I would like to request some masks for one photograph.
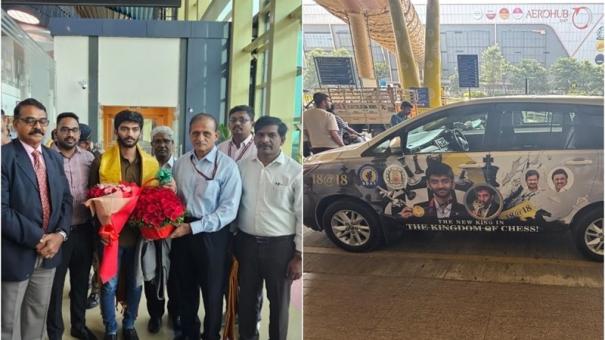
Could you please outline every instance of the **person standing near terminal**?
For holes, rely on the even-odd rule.
[[[223,295],[227,278],[228,248],[231,235],[228,226],[236,217],[241,195],[241,180],[237,165],[231,158],[219,151],[215,145],[218,136],[216,119],[209,114],[201,113],[193,116],[189,124],[189,135],[193,150],[186,153],[176,161],[173,171],[179,196],[186,206],[187,216],[185,223],[178,225],[172,235],[172,265],[176,266],[180,296],[182,303],[179,311],[181,315],[183,334],[179,339],[196,340],[200,338],[200,328],[196,320],[199,304],[199,293],[201,287],[205,313],[202,338],[206,340],[218,340],[221,326]]]
[[[111,147],[97,159],[92,164],[89,181],[90,187],[99,183],[119,183],[123,181],[135,183],[140,186],[154,177],[159,169],[158,161],[137,146],[143,127],[143,117],[139,112],[125,110],[118,113],[114,119],[114,132],[117,137],[117,144]],[[125,284],[125,296],[126,304],[123,321],[123,329],[124,339],[129,340],[139,339],[134,324],[135,323],[142,291],[142,287],[136,284],[135,261],[141,261],[136,256],[136,245],[140,236],[139,230],[134,226],[127,223],[119,235],[119,243],[118,258],[120,270],[117,275],[101,286],[101,309],[105,331],[105,339],[117,339],[116,304],[116,295],[118,291],[118,282]],[[99,254],[104,253],[99,249]],[[100,241],[105,244],[105,240]]]
[[[176,273],[173,266],[170,266],[169,260],[170,240],[156,240],[151,242],[147,242],[146,253],[152,250],[155,255],[155,275],[153,279],[144,282],[144,289],[147,302],[147,308],[150,318],[148,325],[149,332],[154,334],[159,332],[161,328],[161,320],[164,313],[164,303],[165,299],[164,288],[165,284],[169,300],[167,306],[169,315],[175,334],[180,334],[180,320],[178,312],[178,289],[176,279]],[[172,171],[175,160],[172,154],[174,149],[173,130],[167,126],[157,126],[151,132],[151,142],[153,153],[161,168]],[[166,263],[169,267],[169,273],[165,272]]]
[[[342,139],[339,134],[339,130],[336,119],[333,114],[327,111],[331,106],[331,102],[329,96],[323,93],[318,92],[313,95],[314,108],[307,110],[303,113],[303,118],[304,132],[308,137],[309,142],[311,146],[311,150],[314,154],[339,147],[344,146]]]
[[[391,126],[394,126],[408,119],[411,113],[413,106],[410,102],[406,101],[405,101],[401,103],[400,107],[400,111],[392,116],[390,122],[391,122]]]
[[[287,340],[288,314],[292,281],[300,278],[302,274],[302,166],[283,153],[281,147],[285,140],[287,126],[278,118],[265,116],[260,118],[254,125],[255,133],[254,139],[258,152],[256,157],[240,162],[239,166],[242,179],[242,198],[237,221],[238,231],[235,244],[235,251],[239,264],[239,331],[241,340],[258,339],[257,316],[259,312],[258,296],[262,294],[263,280],[266,287],[270,308],[269,338],[273,340]]]
[[[2,123],[1,130],[1,145],[4,145],[10,143],[10,133],[8,125],[8,120],[5,114],[4,110],[1,110],[1,125]]]
[[[61,156],[42,145],[46,128],[49,123],[45,106],[34,98],[29,98],[18,103],[14,110],[14,126],[18,137],[1,148],[2,198],[2,228],[1,253],[2,257],[1,300],[1,336],[2,340],[43,339],[53,281],[56,267],[61,263],[61,249],[69,234],[72,215],[72,199]]]
[[[92,131],[90,127],[86,124],[80,122],[80,133],[81,131],[80,139],[78,143],[79,147],[92,153],[96,158],[100,157],[100,153],[98,149],[92,139]]]
[[[89,274],[92,261],[94,232],[89,209],[84,206],[87,196],[88,182],[91,165],[94,159],[93,154],[78,147],[77,143],[80,137],[79,117],[75,114],[68,111],[57,116],[56,140],[52,148],[62,156],[64,171],[69,183],[69,187],[73,200],[73,207],[71,219],[70,237],[63,245],[62,260],[56,271],[53,285],[47,322],[48,336],[50,340],[58,340],[62,338],[64,330],[62,311],[64,282],[68,268],[70,273],[70,306],[71,336],[80,339],[96,339],[93,333],[86,327],[85,318]]]
[[[254,119],[254,113],[252,108],[246,105],[240,105],[232,108],[229,112],[229,129],[231,133],[231,138],[223,142],[218,145],[218,150],[224,153],[237,162],[244,159],[248,159],[254,157],[256,154],[256,147],[253,140],[252,127]]]

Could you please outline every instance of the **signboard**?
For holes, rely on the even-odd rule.
[[[457,55],[457,64],[459,80],[459,88],[474,88],[479,87],[479,74],[478,59],[478,55]]]
[[[83,0],[85,1],[73,0],[8,0],[3,2],[3,4],[34,5],[65,5],[98,6],[119,6],[123,7],[130,6],[153,7],[181,7],[181,0],[148,0],[126,1],[111,0],[91,1]]]
[[[356,85],[356,78],[351,57],[329,57],[315,56],[314,60],[320,85],[341,85],[352,86]]]
[[[423,87],[421,88],[410,88],[415,91],[416,91],[417,96],[416,105],[419,107],[429,107],[429,95],[428,88]]]

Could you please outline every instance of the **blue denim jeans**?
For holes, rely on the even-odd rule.
[[[136,286],[136,278],[134,270],[136,247],[119,247],[118,260],[118,269],[123,262],[125,266],[123,273],[126,275],[126,299],[127,305],[124,312],[123,325],[123,329],[133,329],[138,312],[139,303],[141,298],[142,290],[142,286]],[[116,295],[118,280],[117,275],[102,286],[100,302],[101,311],[106,334],[117,334],[116,309]]]

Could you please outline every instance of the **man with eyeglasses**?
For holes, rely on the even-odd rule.
[[[253,138],[252,129],[254,118],[254,112],[252,107],[245,105],[239,105],[232,108],[229,112],[229,129],[231,133],[231,137],[218,145],[218,150],[226,154],[231,158],[238,163],[242,161],[256,157],[257,151]],[[227,266],[227,275],[229,276],[232,262],[230,259]],[[231,244],[228,248],[230,257],[232,257]],[[225,301],[227,301],[228,293],[228,289],[225,290]],[[259,304],[262,305],[262,294],[259,298]],[[231,232],[235,231],[235,227],[230,227]],[[260,322],[260,313],[258,322]]]
[[[75,114],[68,111],[57,116],[56,140],[52,147],[56,151],[62,156],[64,171],[70,185],[70,189],[73,199],[73,211],[71,217],[70,237],[63,245],[63,259],[57,268],[53,284],[47,324],[47,328],[49,340],[59,340],[63,337],[64,327],[62,314],[63,292],[66,274],[68,269],[70,273],[70,313],[71,329],[70,334],[77,339],[96,339],[95,335],[86,327],[85,316],[89,274],[92,262],[93,250],[93,241],[95,233],[91,222],[92,218],[89,209],[84,206],[87,196],[88,181],[91,167],[94,157],[92,153],[77,146],[80,136],[79,117]]]
[[[196,321],[199,306],[200,288],[202,292],[205,313],[203,331],[203,340],[218,340],[221,326],[223,294],[227,275],[227,265],[230,260],[227,249],[231,236],[228,226],[236,217],[241,195],[241,180],[236,162],[223,153],[218,151],[215,145],[218,136],[216,119],[209,114],[201,113],[193,116],[189,124],[189,135],[193,150],[186,153],[178,159],[174,166],[173,171],[177,186],[177,193],[186,206],[187,216],[185,223],[179,225],[171,236],[172,240],[171,265],[176,266],[181,303],[182,335],[179,339],[200,339],[200,325]]]
[[[256,156],[257,150],[253,141],[252,126],[254,119],[254,113],[252,107],[245,105],[240,105],[232,108],[229,112],[229,124],[228,126],[231,133],[231,137],[218,145],[218,150],[226,154],[237,162],[245,159],[249,159]]]
[[[18,103],[14,110],[14,127],[19,137],[1,147],[2,198],[2,228],[1,253],[2,257],[1,288],[1,338],[14,340],[23,339],[40,339],[44,337],[45,322],[48,310],[56,267],[61,263],[61,249],[69,234],[72,215],[72,199],[61,156],[41,144],[49,122],[45,106],[35,99],[29,98]]]

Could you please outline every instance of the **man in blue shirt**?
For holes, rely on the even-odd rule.
[[[184,339],[200,339],[200,326],[196,321],[199,304],[199,292],[201,287],[205,313],[203,333],[204,340],[218,340],[221,326],[223,302],[222,298],[226,282],[227,261],[231,260],[227,252],[231,234],[227,226],[236,218],[241,195],[242,186],[237,164],[226,155],[218,151],[215,145],[218,138],[216,118],[208,114],[201,113],[192,117],[189,126],[189,136],[194,150],[186,153],[176,161],[172,170],[177,186],[177,193],[186,206],[187,216],[185,223],[179,225],[171,235],[173,239],[171,259],[177,273],[181,302],[180,312]]]
[[[405,101],[401,103],[400,108],[400,112],[397,113],[391,116],[391,126],[394,126],[404,121],[409,118],[413,106],[410,102],[406,101]]]

